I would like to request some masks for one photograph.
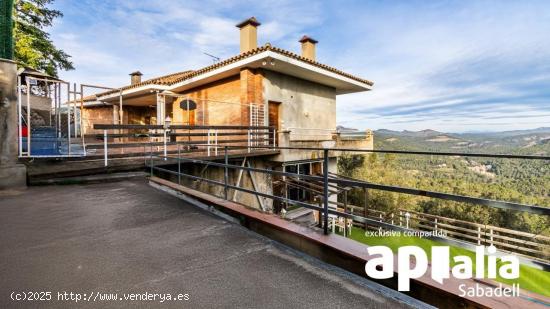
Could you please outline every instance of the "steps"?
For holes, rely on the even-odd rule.
[[[312,225],[316,224],[315,223],[314,211],[310,209],[299,207],[299,208],[288,211],[285,215],[285,219],[286,219],[299,224]]]
[[[42,127],[31,127],[31,156],[52,156],[69,155],[69,150],[68,142],[67,138],[56,138],[56,131],[55,127],[44,126]],[[78,143],[71,142],[71,155],[85,155],[84,149],[80,142],[80,139],[75,139]],[[27,138],[23,138],[23,151],[27,152]]]

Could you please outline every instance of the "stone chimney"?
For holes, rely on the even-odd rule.
[[[129,74],[131,77],[131,85],[132,85],[136,84],[141,83],[141,76],[143,75],[140,71],[136,71]]]
[[[319,42],[308,36],[304,35],[299,41],[301,43],[302,51],[302,57],[306,58],[313,61],[316,61],[316,44]]]
[[[244,53],[257,48],[257,27],[262,24],[257,21],[255,17],[252,17],[236,25],[240,30],[240,53]]]

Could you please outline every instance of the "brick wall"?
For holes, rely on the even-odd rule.
[[[195,124],[200,125],[230,125],[241,125],[241,120],[240,107],[238,103],[240,102],[240,81],[239,76],[235,76],[227,78],[180,93],[188,96],[197,103],[197,108],[194,113],[195,119]],[[173,102],[173,124],[188,124],[188,115],[186,110],[180,107],[180,102],[185,101],[185,98],[179,98]],[[222,102],[230,102],[235,104],[224,103]]]
[[[249,112],[249,104],[263,104],[263,76],[261,71],[256,69],[243,69],[240,73],[240,79],[241,93],[240,102],[243,103],[241,110],[241,119],[244,125],[250,125]]]

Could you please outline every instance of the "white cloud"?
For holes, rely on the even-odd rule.
[[[280,0],[272,1],[243,1],[239,2],[216,0],[192,1],[140,1],[120,0],[109,2],[57,0],[56,4],[66,15],[53,29],[52,36],[57,44],[73,56],[77,71],[62,72],[61,76],[72,81],[116,85],[127,84],[129,72],[140,69],[146,78],[210,64],[211,60],[203,51],[225,58],[238,53],[238,31],[234,24],[254,14],[263,24],[259,30],[259,44],[268,43],[295,51],[299,50],[298,38],[304,34],[309,34],[320,40],[317,57],[323,62],[375,82],[374,91],[338,97],[338,121],[361,128],[423,129],[428,127],[443,130],[459,130],[465,126],[476,126],[486,128],[504,128],[506,121],[512,122],[508,113],[496,113],[501,119],[484,119],[481,113],[499,104],[509,107],[515,103],[506,99],[515,98],[520,109],[544,115],[530,118],[530,124],[515,120],[515,125],[534,126],[550,122],[544,110],[550,108],[550,94],[536,94],[532,85],[550,82],[550,40],[546,39],[550,25],[550,8],[543,2],[520,3],[466,2],[425,2],[417,3],[373,2],[344,5],[340,3]],[[412,112],[426,107],[425,112]],[[394,111],[391,115],[380,110]]]

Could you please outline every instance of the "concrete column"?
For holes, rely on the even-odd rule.
[[[18,163],[18,122],[16,89],[17,87],[17,67],[15,62],[5,59],[0,59],[0,189],[19,187],[26,187],[26,166]]]

